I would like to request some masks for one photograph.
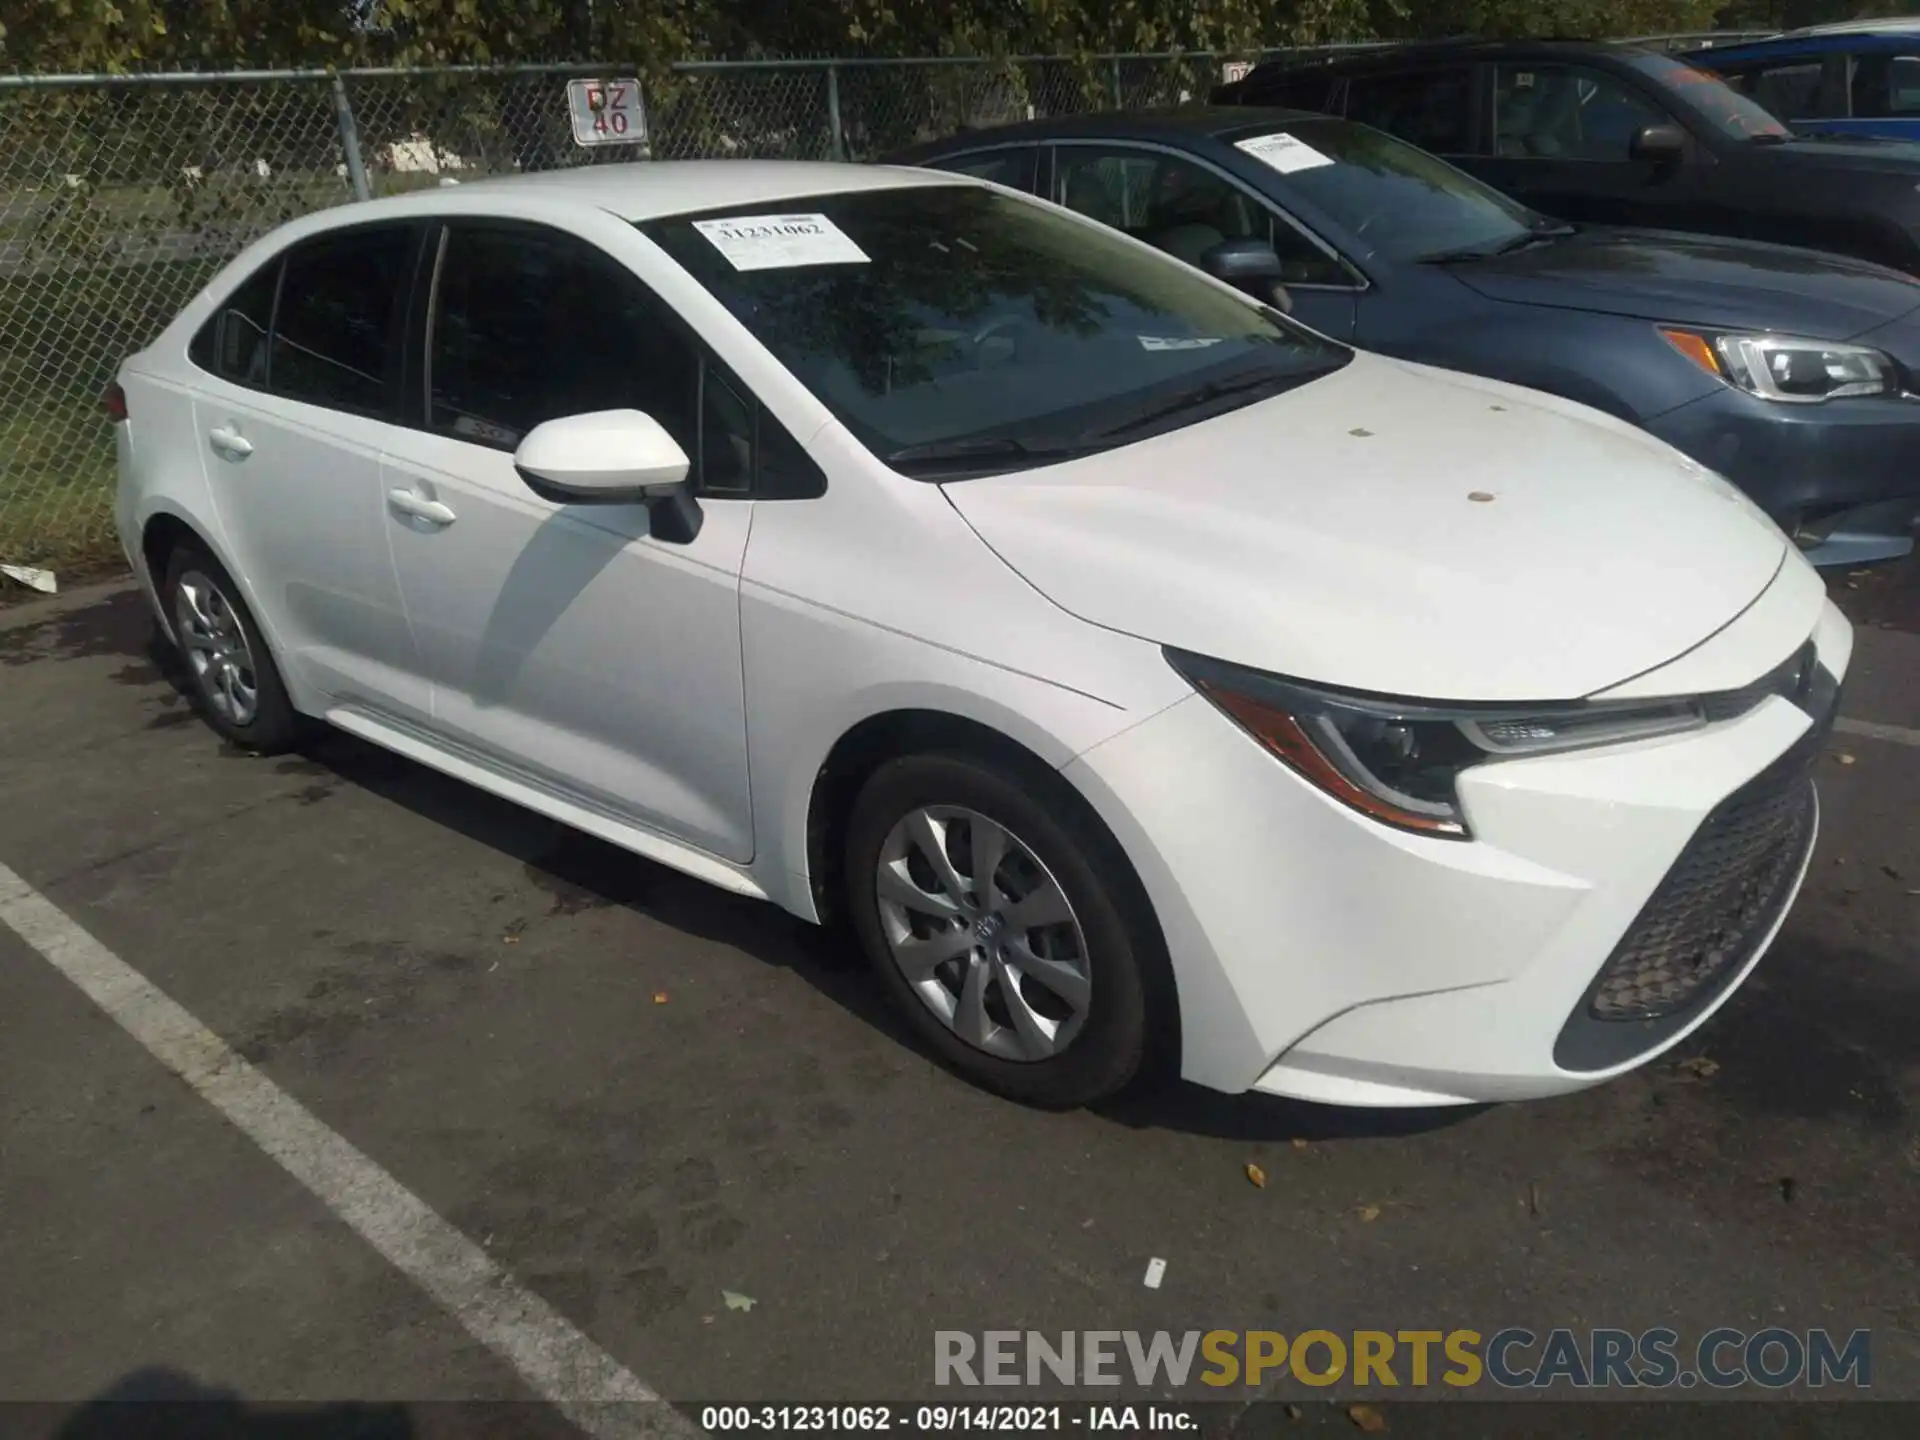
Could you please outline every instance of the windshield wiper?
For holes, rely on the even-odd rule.
[[[1007,436],[974,436],[915,443],[892,451],[882,457],[884,463],[896,468],[913,469],[937,467],[946,465],[967,466],[1001,457],[1023,460],[1060,459],[1083,453],[1086,447],[1057,442],[1041,441],[1030,442]]]
[[[1156,422],[1237,394],[1270,386],[1282,387],[1304,382],[1326,372],[1318,369],[1307,372],[1278,372],[1265,369],[1208,382],[1177,393],[1161,404],[1100,430],[1091,432],[1088,438],[1098,440],[1111,439],[1143,428]]]
[[[1575,227],[1569,224],[1548,222],[1528,229],[1504,240],[1491,247],[1473,246],[1437,251],[1415,257],[1419,263],[1446,263],[1481,260],[1511,253],[1541,241],[1563,237],[1575,233]]]

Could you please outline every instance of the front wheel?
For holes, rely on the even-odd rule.
[[[1062,797],[1034,797],[1036,776],[1020,782],[992,764],[959,755],[923,755],[891,760],[871,777],[857,799],[849,826],[846,863],[851,918],[883,986],[934,1051],[952,1067],[988,1089],[1031,1104],[1065,1108],[1091,1103],[1126,1088],[1148,1070],[1154,1033],[1149,994],[1168,1004],[1170,987],[1156,986],[1158,941],[1121,881],[1125,863],[1112,839]]]

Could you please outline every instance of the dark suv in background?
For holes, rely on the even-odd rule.
[[[1214,92],[1214,103],[1284,106],[1341,115],[1388,131],[1448,160],[1538,210],[1568,221],[1686,230],[1766,240],[1849,254],[1920,275],[1920,146],[1836,137],[1797,137],[1771,113],[1715,75],[1669,56],[1627,45],[1575,42],[1460,42],[1399,48],[1327,63],[1269,62]]]

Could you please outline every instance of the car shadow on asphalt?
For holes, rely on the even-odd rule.
[[[345,784],[366,791],[521,862],[529,884],[548,897],[550,916],[620,905],[688,935],[738,950],[773,968],[788,969],[821,994],[904,1049],[935,1059],[870,982],[856,942],[843,929],[810,925],[767,903],[736,896],[541,816],[342,732],[322,728],[296,754],[273,761],[273,772],[308,782],[293,798],[310,804]],[[1486,1106],[1427,1109],[1344,1109],[1253,1093],[1233,1097],[1182,1081],[1105,1102],[1095,1112],[1111,1123],[1138,1129],[1164,1129],[1223,1139],[1327,1141],[1405,1136],[1446,1128],[1483,1112]],[[164,708],[148,722],[154,729],[189,723],[193,715],[184,665],[159,633],[137,592],[129,587],[47,621],[0,634],[0,657],[16,664],[107,655],[129,659],[114,680],[141,689],[165,681]]]
[[[518,860],[530,884],[549,898],[549,916],[619,905],[702,941],[723,945],[795,976],[894,1043],[933,1059],[871,981],[856,941],[840,927],[810,925],[767,903],[734,895],[553,821],[341,732],[317,734],[294,763],[304,773],[355,786]],[[1231,1096],[1180,1081],[1142,1095],[1118,1097],[1095,1110],[1115,1124],[1249,1140],[1372,1138],[1420,1133],[1458,1123],[1486,1107],[1409,1110],[1343,1109],[1254,1094]]]
[[[47,1431],[52,1440],[432,1440],[436,1436],[458,1436],[462,1440],[578,1440],[580,1432],[551,1406],[530,1399],[414,1402],[327,1402],[251,1403],[234,1389],[207,1384],[182,1371],[158,1365],[133,1369],[98,1394],[76,1404],[35,1406],[57,1418],[57,1427]]]

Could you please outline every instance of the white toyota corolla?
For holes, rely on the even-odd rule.
[[[292,223],[249,249],[122,371],[108,398],[119,438],[118,524],[129,556],[217,731],[271,751],[319,719],[665,864],[813,920],[849,919],[887,989],[941,1057],[987,1087],[1040,1104],[1079,1104],[1170,1070],[1208,1086],[1360,1105],[1447,1104],[1567,1092],[1643,1064],[1707,1019],[1756,963],[1790,908],[1815,839],[1812,764],[1831,723],[1852,633],[1792,544],[1729,485],[1630,426],[1532,392],[1354,352],[1146,246],[1064,211],[970,179],[894,168],[730,162],[595,167],[353,205]]]

